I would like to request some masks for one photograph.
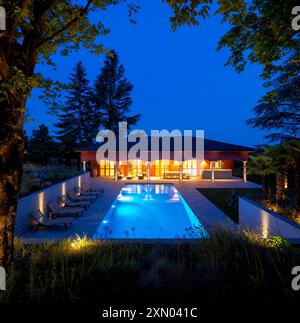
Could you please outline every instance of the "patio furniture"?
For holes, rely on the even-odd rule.
[[[81,186],[86,192],[96,192],[100,194],[104,193],[104,189],[100,188],[96,188],[90,185],[87,185],[83,183]]]
[[[215,169],[214,173],[215,179],[231,179],[233,178],[232,171],[231,169]],[[212,170],[210,169],[206,169],[208,170],[203,170],[202,175],[202,179],[211,179],[212,177]]]
[[[179,179],[180,177],[180,172],[178,171],[165,171],[164,174],[164,179]]]
[[[132,180],[134,178],[130,175],[128,176],[126,176],[127,181],[128,180]]]
[[[92,203],[89,201],[72,201],[65,195],[64,195],[60,197],[60,200],[65,206],[70,207],[80,207],[87,208]]]
[[[72,216],[76,216],[78,217],[84,210],[84,208],[82,207],[60,207],[56,201],[53,201],[48,204],[48,205],[50,209],[55,216],[64,216],[62,215],[68,216],[66,215]]]
[[[51,227],[61,225],[63,225],[66,231],[68,230],[68,224],[72,225],[74,218],[70,217],[63,217],[52,219],[43,214],[40,210],[34,211],[31,215],[33,219],[36,223],[37,224],[35,230],[39,230],[37,229],[41,226],[47,227]]]
[[[179,179],[180,177],[180,171],[165,171],[164,174],[164,179]],[[182,172],[182,178],[185,179],[190,179],[190,177],[191,177],[189,172]]]
[[[183,179],[190,179],[191,177],[190,173],[188,172],[184,172],[182,173]]]
[[[145,174],[142,174],[138,175],[138,180],[143,180],[145,176]]]
[[[79,195],[80,196],[87,197],[91,197],[96,200],[96,199],[100,194],[99,192],[87,191],[86,191],[82,188],[81,187],[77,187],[75,190]]]
[[[122,180],[124,176],[124,174],[118,174],[118,180]]]
[[[72,201],[78,202],[85,201],[92,202],[94,199],[94,197],[90,196],[77,195],[75,192],[76,191],[71,191],[67,193],[69,194],[68,195]]]

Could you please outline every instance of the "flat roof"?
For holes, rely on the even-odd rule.
[[[214,152],[222,151],[223,152],[251,152],[256,149],[249,147],[228,143],[208,139],[204,139],[204,151],[207,152],[209,151]],[[78,152],[87,151],[91,152],[93,151],[97,151],[100,146],[105,143],[96,143],[85,146],[79,146],[74,150]],[[170,150],[174,152],[174,140],[175,139],[171,138],[170,145]],[[196,139],[194,136],[192,141],[193,151],[197,150],[196,149]],[[140,141],[134,142],[136,143],[128,142],[127,145],[128,150]],[[151,140],[148,140],[148,151],[151,151]],[[159,150],[162,151],[162,140],[160,140],[159,146]],[[116,142],[117,152],[119,146],[118,139]],[[184,143],[182,143],[182,148],[184,148]],[[149,139],[152,137],[148,137]]]

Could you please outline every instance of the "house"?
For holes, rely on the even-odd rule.
[[[206,139],[203,140],[204,145],[203,158],[199,159],[178,161],[174,158],[175,152],[174,145],[174,141],[170,140],[170,156],[167,160],[162,157],[163,154],[162,143],[159,143],[159,150],[157,159],[150,158],[152,153],[151,146],[151,140],[148,139],[148,148],[146,153],[148,160],[139,158],[139,154],[134,158],[129,159],[120,158],[120,151],[116,148],[116,161],[108,160],[101,160],[97,163],[96,155],[98,148],[105,143],[92,144],[84,147],[79,147],[76,151],[80,153],[80,157],[85,171],[88,163],[88,168],[91,172],[92,176],[113,177],[116,181],[122,179],[142,179],[145,177],[149,179],[189,179],[194,177],[213,180],[217,179],[228,179],[232,178],[232,172],[235,160],[243,162],[243,180],[247,181],[246,174],[248,156],[254,149],[248,147],[232,144]],[[127,146],[128,152],[136,143],[128,143]],[[193,137],[193,154],[196,146],[196,138]],[[118,142],[115,147],[119,147]],[[182,143],[183,150],[185,145]]]

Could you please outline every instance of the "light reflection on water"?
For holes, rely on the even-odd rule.
[[[109,211],[104,218],[97,231],[94,238],[129,239],[186,239],[205,238],[209,236],[193,212],[177,190],[173,184],[129,184],[124,186]]]

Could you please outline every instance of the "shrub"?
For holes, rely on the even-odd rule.
[[[194,244],[190,244],[178,242],[171,244],[162,243],[150,244],[115,243],[107,241],[90,240],[85,237],[58,243],[50,243],[39,245],[23,245],[17,241],[15,266],[8,276],[8,290],[0,295],[0,302],[42,303],[49,302],[79,303],[114,302],[133,302],[142,300],[149,303],[166,302],[178,303],[183,300],[204,301],[210,303],[229,301],[236,302],[242,295],[244,302],[255,300],[261,304],[277,301],[296,302],[296,295],[291,288],[291,269],[300,263],[300,251],[280,238],[266,240],[249,231],[235,233],[219,229],[207,239],[200,240]]]

